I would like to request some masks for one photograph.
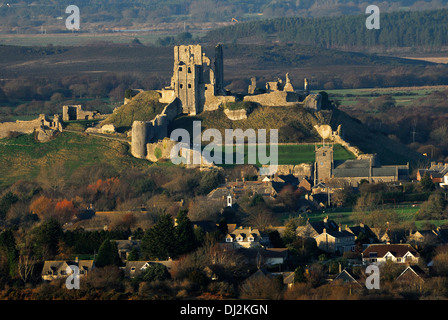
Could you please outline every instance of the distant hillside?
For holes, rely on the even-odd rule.
[[[123,132],[130,129],[132,126],[133,121],[149,121],[155,118],[155,116],[161,113],[166,104],[159,103],[160,94],[155,91],[142,91],[135,96],[126,104],[121,106],[112,114],[101,123],[104,124],[113,124],[118,132]]]
[[[204,38],[210,41],[218,39],[222,42],[248,41],[258,39],[262,41],[266,40],[271,41],[292,42],[311,45],[316,45],[328,48],[349,48],[362,47],[366,48],[379,47],[385,48],[398,47],[439,47],[446,46],[448,42],[446,35],[448,31],[448,9],[428,11],[380,13],[380,30],[370,30],[366,28],[365,22],[368,15],[364,14],[344,16],[319,18],[310,18],[292,17],[260,20],[235,24],[231,26],[210,30]]]
[[[230,21],[233,17],[240,21],[258,19],[262,17],[276,17],[293,16],[316,17],[361,13],[371,3],[366,1],[340,0],[299,0],[222,0],[218,1],[206,0],[137,0],[127,1],[97,0],[91,1],[79,0],[75,3],[80,9],[83,24],[89,26],[88,32],[92,30],[118,28],[129,28],[156,23],[189,22],[189,23]],[[56,30],[60,32],[65,28],[64,21],[54,19],[59,16],[65,17],[65,8],[72,2],[64,1],[23,0],[19,1],[12,0],[0,7],[0,26],[9,31],[17,27],[22,31],[32,29],[39,30],[42,25],[49,30]],[[380,8],[384,11],[437,9],[446,8],[447,4],[446,0],[428,0],[424,1],[412,0],[391,0],[379,2]],[[24,17],[21,22],[19,27],[16,21],[17,17]]]

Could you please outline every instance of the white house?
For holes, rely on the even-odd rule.
[[[363,251],[362,255],[362,259],[364,264],[380,264],[385,262],[390,261],[397,263],[412,265],[413,264],[417,264],[419,260],[419,254],[411,245],[407,244],[371,244]]]
[[[255,228],[249,227],[245,228],[239,227],[226,235],[225,239],[225,243],[230,246],[234,248],[259,248],[263,246],[268,241],[268,237]]]

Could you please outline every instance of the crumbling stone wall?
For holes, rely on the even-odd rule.
[[[297,93],[288,91],[274,91],[272,92],[263,94],[255,95],[250,95],[243,97],[243,101],[253,102],[259,104],[263,106],[273,107],[282,106],[299,106],[299,97]]]
[[[313,164],[309,163],[301,163],[303,164],[293,165],[279,165],[278,164],[276,173],[279,175],[293,175],[296,177],[303,178],[308,177],[306,178],[311,178],[313,175]],[[263,165],[263,167],[268,167],[268,165]]]
[[[314,127],[318,133],[322,138],[327,140],[341,145],[345,148],[350,152],[354,154],[357,158],[358,159],[359,159],[367,157],[362,155],[362,151],[357,147],[356,146],[352,146],[350,143],[343,139],[342,134],[342,127],[343,126],[339,125],[337,130],[333,131],[330,125],[315,125]]]
[[[4,138],[8,136],[10,132],[17,132],[25,134],[30,134],[34,132],[41,127],[48,129],[59,131],[62,131],[62,125],[60,121],[60,117],[55,114],[52,120],[48,119],[44,114],[40,114],[38,118],[33,120],[27,121],[22,121],[18,120],[15,122],[8,122],[0,123],[0,138]]]
[[[63,121],[84,120],[93,120],[98,118],[102,115],[99,112],[95,111],[88,111],[82,110],[82,105],[64,105],[63,108]]]
[[[304,107],[310,109],[317,111],[321,110],[321,106],[322,96],[319,94],[310,94],[305,98],[304,103]]]

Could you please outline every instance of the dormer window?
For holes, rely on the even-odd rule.
[[[254,240],[254,238],[255,237],[252,236],[248,237],[248,240],[251,242],[255,241]]]
[[[226,242],[233,242],[233,239],[231,237],[227,237],[226,240]]]
[[[235,239],[238,241],[243,241],[243,237],[240,236]]]

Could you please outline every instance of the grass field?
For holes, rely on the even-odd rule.
[[[417,229],[423,229],[427,224],[434,225],[437,227],[448,223],[448,220],[416,220],[415,217],[419,210],[419,206],[400,206],[390,209],[396,211],[399,217],[402,222],[414,222]],[[310,222],[314,222],[321,221],[327,216],[338,224],[351,226],[355,225],[355,222],[352,217],[352,213],[351,209],[342,210],[342,211],[333,210],[329,209],[322,212],[313,213],[305,216],[305,218],[309,218]]]
[[[292,144],[288,145],[278,145],[278,165],[296,165],[304,163],[313,163],[315,160],[315,144]],[[334,160],[340,160],[355,159],[355,156],[337,143],[334,147]],[[249,155],[248,146],[246,145],[243,152],[244,163],[248,165]],[[234,146],[233,149],[233,163],[236,163],[236,157],[240,154],[238,147]],[[258,156],[260,151],[256,147],[256,165],[261,166]],[[225,162],[226,150],[221,149],[221,158],[223,162]],[[268,144],[266,147],[266,151],[268,158],[270,155],[270,148]],[[227,164],[223,164],[224,167],[229,165]],[[207,145],[203,145],[204,148]]]

